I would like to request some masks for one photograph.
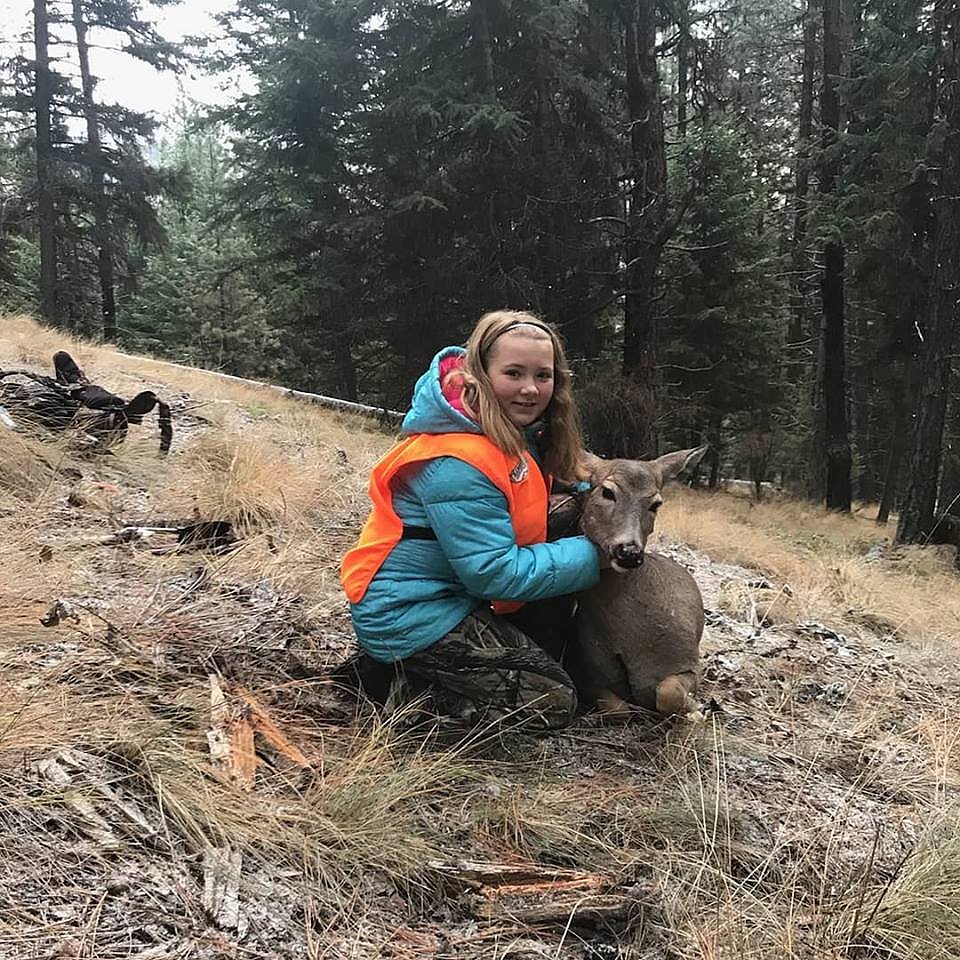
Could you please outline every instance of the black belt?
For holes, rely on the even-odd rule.
[[[430,527],[403,524],[403,527],[401,539],[426,540],[437,540],[436,532]]]

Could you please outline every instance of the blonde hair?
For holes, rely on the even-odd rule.
[[[462,401],[467,410],[477,421],[483,432],[504,452],[520,457],[528,446],[519,429],[512,424],[500,406],[485,367],[485,362],[491,349],[500,336],[513,330],[535,339],[549,338],[553,347],[554,391],[545,414],[548,425],[546,448],[543,452],[546,471],[561,479],[571,480],[579,475],[583,453],[579,419],[572,391],[572,379],[561,338],[555,328],[529,312],[501,310],[487,313],[480,318],[466,344],[466,355],[463,368],[447,376],[462,379],[463,388]]]

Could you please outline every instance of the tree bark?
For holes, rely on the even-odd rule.
[[[87,29],[80,0],[72,0],[73,23],[76,35],[87,136],[86,154],[92,193],[98,261],[98,274],[101,296],[102,340],[115,343],[117,336],[115,290],[114,247],[108,206],[104,185],[102,145],[100,134],[98,109],[94,95],[95,82],[90,69]]]
[[[689,56],[691,43],[689,19],[690,15],[689,0],[679,0],[678,7],[678,29],[679,33],[677,48],[677,123],[679,139],[685,140],[687,133],[687,113],[689,89]]]
[[[823,320],[822,325],[823,349],[823,389],[826,466],[826,505],[831,510],[849,512],[851,505],[851,453],[848,430],[845,357],[845,302],[844,283],[845,253],[842,241],[838,238],[827,242],[823,248],[824,264],[821,283]],[[824,80],[821,101],[821,119],[824,130],[823,143],[825,150],[835,150],[840,129],[840,102],[837,82],[842,68],[841,32],[842,28],[842,0],[824,0],[823,68]],[[821,166],[820,192],[826,196],[834,190],[840,169],[839,157],[834,153]]]
[[[657,326],[655,286],[663,244],[666,215],[666,168],[663,113],[655,52],[657,19],[655,0],[625,0],[624,7],[627,108],[630,131],[630,186],[625,253],[627,262],[624,316],[623,373],[638,416],[635,435],[629,438],[621,455],[633,457],[655,457],[657,450]]]
[[[896,505],[898,492],[901,468],[905,450],[908,429],[909,413],[902,403],[889,409],[893,420],[892,433],[890,440],[890,448],[884,476],[883,491],[876,520],[877,524],[883,526],[888,522],[890,514]],[[908,362],[905,366],[902,396],[912,397],[912,383],[911,368]]]
[[[495,83],[493,66],[492,45],[490,22],[490,6],[491,0],[471,0],[470,9],[470,16],[476,62],[476,76],[477,88],[482,95],[490,96],[494,93]]]
[[[931,294],[928,299],[928,314],[923,328],[924,346],[919,377],[919,387],[911,437],[908,473],[909,481],[904,494],[896,537],[897,542],[917,542],[925,540],[933,531],[937,514],[937,495],[942,459],[942,444],[960,306],[960,2],[953,0],[939,12],[943,19],[942,67],[940,88],[944,113],[941,176],[938,193],[934,200],[934,239],[931,249]]]
[[[33,8],[34,22],[35,74],[34,104],[35,114],[37,189],[37,208],[40,258],[39,307],[41,317],[48,323],[59,325],[62,319],[58,294],[58,280],[56,222],[53,193],[53,164],[54,160],[51,127],[52,85],[49,64],[49,51],[48,14],[45,0],[34,0]]]
[[[790,299],[790,325],[788,333],[788,341],[796,361],[798,372],[805,366],[799,361],[802,356],[802,346],[810,337],[806,320],[806,282],[810,267],[806,249],[809,181],[809,148],[811,140],[814,92],[814,74],[816,55],[817,21],[815,14],[814,0],[808,0],[803,16],[803,43],[802,78],[798,125],[798,150],[796,166],[792,247],[792,277]]]

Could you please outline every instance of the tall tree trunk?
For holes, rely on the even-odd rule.
[[[876,523],[881,526],[885,526],[889,520],[890,513],[894,506],[898,485],[900,465],[904,452],[906,425],[899,415],[894,425],[894,433],[891,439],[891,445],[886,467],[883,491],[876,519]]]
[[[942,516],[944,513],[957,514],[960,501],[960,437],[957,433],[958,413],[958,401],[955,394],[948,409],[942,452],[943,459],[937,503],[938,514]]]
[[[878,495],[878,478],[875,421],[873,400],[876,394],[876,385],[871,364],[851,361],[850,390],[851,394],[850,427],[857,456],[854,466],[854,488],[856,498],[863,502],[874,502]],[[866,344],[870,335],[864,311],[855,311],[852,320],[855,344]]]
[[[34,0],[35,81],[34,96],[36,147],[37,205],[40,261],[39,306],[41,316],[46,322],[57,325],[62,321],[58,293],[58,280],[56,222],[53,194],[53,149],[51,127],[52,87],[49,64],[48,12],[45,0]]]
[[[821,315],[814,338],[815,349],[809,393],[811,432],[807,459],[806,492],[807,499],[820,503],[824,501],[824,493],[826,473],[826,436],[824,410],[824,346]]]
[[[633,457],[654,457],[657,451],[657,328],[655,285],[663,245],[666,215],[666,168],[663,115],[655,50],[657,21],[655,0],[625,0],[623,8],[625,31],[626,84],[630,142],[630,189],[625,250],[626,260],[623,359],[623,371],[631,399],[638,413],[636,431],[621,454]]]
[[[470,0],[470,15],[474,53],[476,60],[476,87],[483,96],[493,95],[495,85],[493,65],[490,13],[492,0]]]
[[[851,505],[851,453],[848,430],[845,358],[845,300],[844,285],[845,251],[840,239],[832,239],[824,245],[824,264],[821,284],[823,319],[823,391],[826,458],[826,504],[829,509],[849,512]],[[824,0],[823,68],[824,80],[821,101],[821,119],[824,130],[823,143],[825,149],[836,148],[840,126],[840,102],[837,82],[842,69],[842,0]],[[839,157],[833,156],[821,166],[821,194],[828,195],[834,190],[840,167]]]
[[[909,454],[908,484],[904,494],[896,537],[898,542],[918,542],[930,535],[936,523],[937,495],[942,459],[942,445],[954,348],[960,312],[960,1],[950,0],[937,12],[943,19],[942,67],[940,88],[944,114],[941,174],[938,193],[934,200],[934,239],[931,249],[931,292],[926,322],[923,326],[924,347],[919,376],[919,387]]]
[[[104,187],[103,162],[99,124],[98,108],[94,96],[95,81],[90,70],[86,25],[80,0],[72,0],[73,23],[76,36],[87,134],[86,153],[91,185],[98,259],[98,275],[101,295],[102,337],[104,341],[114,342],[117,336],[115,290],[114,251],[108,204]]]
[[[817,29],[815,0],[808,0],[803,17],[803,32],[802,77],[798,127],[798,150],[796,164],[793,235],[792,240],[792,275],[790,299],[790,323],[788,339],[793,355],[797,360],[795,367],[800,373],[806,365],[802,363],[802,345],[810,339],[806,318],[806,284],[810,266],[806,248],[809,180],[809,152],[812,130]]]
[[[914,367],[909,357],[903,360],[903,374],[899,381],[899,388],[892,392],[887,414],[892,421],[892,431],[889,443],[890,447],[884,475],[883,490],[876,520],[877,525],[886,525],[891,512],[897,503],[900,476],[909,427],[910,413],[913,409],[915,384]]]
[[[678,29],[679,33],[677,47],[677,123],[679,139],[685,140],[687,133],[687,113],[689,90],[689,59],[691,43],[690,30],[690,0],[678,0]]]

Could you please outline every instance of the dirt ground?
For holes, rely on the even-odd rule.
[[[587,713],[566,730],[538,738],[522,730],[469,730],[414,710],[385,723],[372,708],[331,685],[325,672],[351,649],[350,621],[335,578],[336,560],[355,535],[364,514],[363,484],[370,463],[390,438],[353,420],[280,401],[209,395],[204,387],[93,354],[88,359],[117,390],[144,382],[174,401],[174,445],[167,459],[157,456],[153,424],[145,424],[112,454],[83,453],[62,440],[25,443],[0,426],[0,458],[8,465],[39,450],[47,463],[28,488],[0,485],[0,869],[0,960],[35,958],[485,958],[954,957],[960,954],[960,831],[955,813],[960,774],[960,690],[948,642],[912,643],[880,622],[854,629],[810,616],[765,569],[718,562],[665,535],[654,545],[691,569],[705,598],[703,718],[667,722],[648,716],[613,725]],[[168,533],[117,543],[117,531],[162,520],[185,523],[198,518],[231,520],[241,540],[230,552],[177,551]],[[240,476],[245,443],[278,458],[267,475]],[[0,340],[0,369],[24,359],[22,346]],[[686,493],[688,522],[699,501]]]

